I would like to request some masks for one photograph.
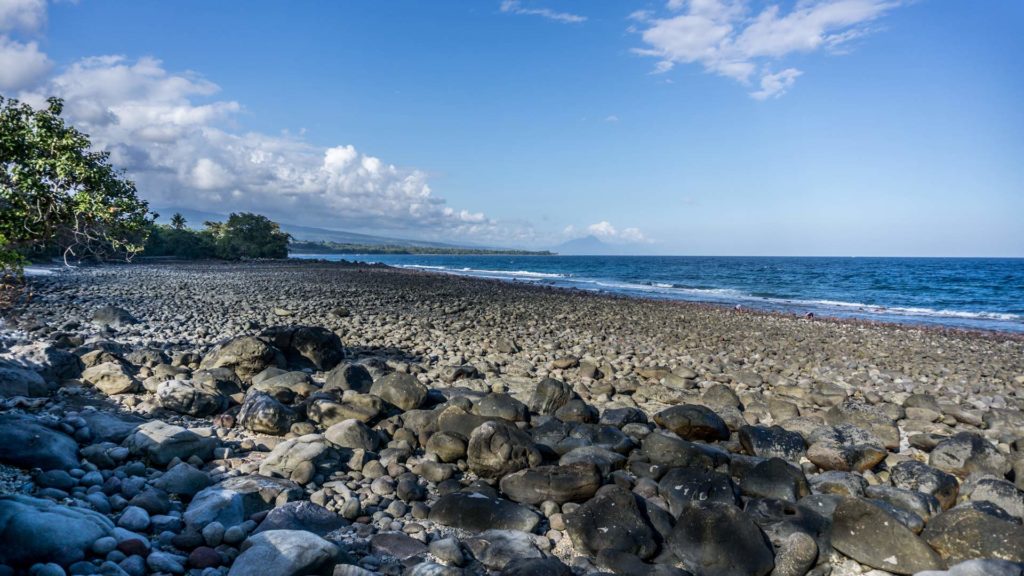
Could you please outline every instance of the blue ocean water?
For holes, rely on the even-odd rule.
[[[470,276],[539,283],[572,288],[645,297],[697,301],[775,311],[911,323],[1017,332],[1024,332],[1024,259],[922,258],[583,256],[311,255],[292,254],[296,258],[319,258],[329,260],[354,260]]]

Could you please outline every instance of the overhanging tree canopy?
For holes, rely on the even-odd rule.
[[[37,110],[26,104],[0,96],[0,271],[21,270],[25,251],[47,246],[57,246],[65,258],[108,257],[114,255],[129,257],[142,249],[151,219],[146,202],[138,198],[135,184],[113,168],[109,161],[109,153],[92,151],[89,137],[68,124],[61,117],[64,102],[57,98],[49,98],[47,108]]]

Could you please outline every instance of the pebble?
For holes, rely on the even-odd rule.
[[[139,576],[152,572],[220,576],[252,542],[274,543],[260,523],[269,510],[295,500],[315,502],[339,524],[330,526],[353,562],[334,569],[337,575],[367,569],[394,575],[402,570],[387,553],[426,551],[443,564],[420,562],[405,572],[438,575],[463,566],[478,572],[465,547],[489,568],[510,574],[565,573],[558,560],[539,558],[548,551],[585,571],[605,562],[645,574],[676,574],[650,563],[673,551],[692,573],[765,575],[773,550],[776,575],[834,572],[902,573],[882,552],[915,569],[937,567],[965,549],[1013,558],[1021,534],[1020,442],[1024,398],[1009,383],[1024,381],[1024,343],[992,336],[800,319],[671,303],[624,299],[397,270],[319,264],[267,263],[247,269],[230,264],[192,263],[170,266],[96,267],[40,279],[40,292],[26,311],[41,326],[61,326],[89,369],[108,386],[131,386],[136,392],[108,398],[91,386],[78,391],[85,403],[69,411],[59,395],[48,400],[49,428],[80,448],[69,463],[35,475],[36,494],[94,509],[117,523],[101,537],[91,536],[75,569]],[[184,522],[199,490],[260,471],[273,475],[277,488],[224,496],[216,514],[197,533]],[[152,391],[171,379],[179,392],[207,381],[217,427],[191,414],[164,411]],[[820,543],[806,523],[836,514],[841,525],[883,540],[867,547],[837,538],[838,554],[811,570]],[[311,436],[316,455],[280,466],[261,467],[274,447]],[[139,322],[101,333],[89,320],[96,307],[129,305]],[[291,541],[309,544],[320,558],[334,555],[317,535],[302,530]],[[142,425],[118,421],[132,412],[162,419]],[[244,391],[271,380],[278,383],[247,401]],[[46,343],[46,332],[28,328],[27,337]],[[39,556],[33,573],[52,569]],[[242,413],[222,409],[246,401]],[[759,501],[782,507],[769,514]]]

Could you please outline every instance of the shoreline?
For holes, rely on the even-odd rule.
[[[692,300],[680,298],[649,296],[641,294],[615,292],[611,290],[589,290],[572,286],[561,286],[538,280],[534,281],[515,278],[491,278],[444,270],[426,269],[421,266],[398,266],[391,264],[358,260],[330,260],[314,258],[297,258],[289,256],[288,261],[311,262],[328,265],[332,264],[378,266],[415,273],[466,278],[482,281],[534,287],[607,298],[659,302],[688,306],[708,307],[716,310],[743,313],[817,322],[832,322],[873,327],[914,329],[942,333],[963,334],[1002,339],[1024,341],[1024,332],[991,328],[958,326],[936,322],[917,321],[911,318],[901,321],[850,316],[815,315],[810,319],[797,310],[790,312],[712,301]]]
[[[974,557],[1024,560],[1024,528],[1012,518],[1024,518],[1024,339],[1000,334],[815,318],[681,301],[667,301],[354,263],[282,261],[142,263],[82,268],[33,278],[33,297],[0,337],[0,515],[8,514],[18,554],[0,560],[21,569],[53,559],[51,533],[70,554],[56,561],[142,565],[136,572],[219,576],[251,572],[260,553],[279,560],[286,554],[266,548],[269,536],[287,538],[288,547],[321,550],[317,562],[350,573],[417,574],[496,574],[514,557],[527,561],[520,573],[615,574],[677,574],[708,565],[691,554],[739,564],[727,573],[764,576],[775,562],[800,554],[799,574],[849,576],[892,566],[892,557],[917,569],[940,569]],[[75,537],[46,523],[59,521],[99,527]],[[857,518],[888,528],[886,532],[862,531]],[[964,518],[977,527],[965,535],[957,526]],[[799,536],[775,539],[782,524]],[[119,539],[144,541],[118,551]],[[307,574],[305,565],[280,573]],[[689,531],[710,521],[712,531]]]
[[[855,295],[809,294],[802,296],[773,296],[762,294],[756,286],[737,288],[688,287],[668,278],[644,281],[615,276],[614,266],[604,275],[578,272],[571,263],[564,266],[552,266],[552,258],[546,258],[538,267],[530,267],[529,258],[518,259],[511,269],[504,269],[485,258],[465,257],[376,257],[364,254],[344,260],[354,262],[377,262],[404,269],[416,269],[466,277],[548,285],[601,294],[617,294],[655,300],[698,302],[733,307],[751,308],[759,311],[789,313],[842,319],[849,318],[917,326],[932,326],[1024,334],[1024,318],[1020,313],[949,309],[937,303],[916,302],[912,299],[884,304],[866,304]],[[313,254],[292,254],[289,259],[328,262],[340,260]],[[792,260],[767,257],[765,261]],[[836,260],[831,258],[806,258],[825,261]],[[657,270],[647,269],[647,273],[658,274]],[[737,261],[751,260],[743,257],[735,257]],[[686,257],[669,257],[673,260]],[[871,298],[867,293],[860,297]]]

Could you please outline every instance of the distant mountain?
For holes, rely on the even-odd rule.
[[[619,247],[611,245],[592,235],[589,235],[584,237],[572,239],[556,246],[552,250],[563,255],[608,255],[621,253]]]
[[[295,240],[318,242],[326,241],[344,244],[351,244],[383,246],[446,248],[482,248],[471,244],[458,245],[446,243],[385,237],[345,231],[328,229],[278,222],[282,230],[292,235]],[[189,227],[198,229],[203,227],[203,221],[224,221],[228,215],[187,209],[169,207],[155,209],[159,214],[158,222],[167,224],[174,213],[180,213],[186,218]],[[277,221],[273,217],[268,215],[271,219]]]

